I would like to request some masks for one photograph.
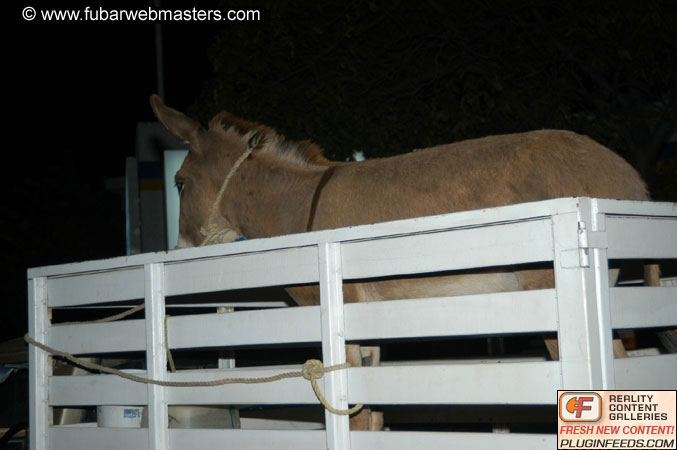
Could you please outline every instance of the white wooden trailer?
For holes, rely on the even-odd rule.
[[[339,409],[358,403],[370,405],[551,405],[557,402],[557,389],[675,389],[677,385],[677,355],[669,354],[613,359],[611,330],[677,326],[677,288],[674,284],[661,287],[609,287],[608,261],[619,259],[677,259],[677,204],[565,198],[526,204],[235,243],[32,269],[28,270],[30,319],[29,334],[42,343],[75,354],[105,354],[111,352],[146,352],[148,377],[160,380],[210,380],[226,377],[260,377],[289,371],[289,367],[262,367],[167,371],[164,327],[165,297],[193,293],[320,282],[321,306],[248,309],[226,314],[198,314],[169,317],[167,329],[171,349],[310,343],[321,343],[324,366],[345,362],[344,342],[383,339],[500,335],[558,332],[560,360],[417,364],[353,368],[327,373],[319,384],[329,402]],[[201,448],[255,449],[482,449],[491,448],[538,449],[555,447],[556,435],[527,433],[388,431],[381,432],[349,431],[348,418],[326,412],[326,429],[316,430],[207,429],[168,429],[168,405],[318,405],[318,401],[306,379],[298,378],[258,385],[231,385],[208,388],[162,387],[137,383],[111,375],[53,376],[49,354],[32,346],[30,352],[30,449],[176,449]],[[542,262],[553,262],[557,288],[544,290],[343,305],[341,287],[343,280]],[[52,407],[81,405],[149,405],[149,428],[62,427],[50,425]],[[96,324],[51,325],[52,309],[135,300],[146,303],[145,319]]]

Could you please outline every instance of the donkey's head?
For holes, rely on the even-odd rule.
[[[217,226],[222,229],[235,228],[228,218],[227,209],[219,196],[219,190],[238,159],[261,146],[265,138],[272,131],[264,127],[238,119],[225,112],[218,115],[210,122],[209,128],[205,129],[188,116],[166,106],[159,96],[153,95],[150,101],[156,116],[168,131],[181,141],[189,145],[189,152],[179,171],[175,174],[175,181],[180,197],[179,237],[177,247],[199,246],[205,239],[206,230],[211,226]]]

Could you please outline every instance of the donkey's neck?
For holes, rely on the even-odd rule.
[[[248,239],[298,233],[307,231],[314,196],[324,173],[328,166],[320,165],[300,166],[270,155],[258,155],[243,164],[233,178],[222,204],[227,205],[225,212],[227,217]]]

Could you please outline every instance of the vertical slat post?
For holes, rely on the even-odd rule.
[[[590,264],[595,285],[598,327],[601,359],[600,358],[602,381],[601,389],[615,389],[614,351],[613,346],[613,331],[611,323],[609,264],[607,253],[607,241],[605,221],[605,214],[599,213],[598,199],[588,199],[585,203],[589,218],[584,216],[584,220],[590,220],[592,237],[588,242],[588,247],[590,251]]]
[[[51,447],[49,440],[49,429],[51,417],[48,401],[48,383],[51,372],[51,365],[48,353],[32,345],[28,345],[29,370],[29,438],[31,450],[45,450]],[[38,277],[28,280],[29,319],[28,330],[30,336],[39,342],[49,345],[48,338],[49,316],[47,301],[46,277]]]
[[[326,366],[346,363],[345,342],[345,331],[342,286],[342,265],[340,247],[340,243],[321,243],[319,247],[319,258],[320,304],[322,328],[322,342],[323,362]],[[325,410],[325,416],[327,439],[327,450],[350,450],[349,417],[344,415],[337,415]],[[326,399],[335,409],[347,409],[348,405],[347,374],[345,369],[324,374],[324,394]]]
[[[220,351],[218,362],[218,369],[231,369],[236,367],[236,364],[234,356],[234,352],[232,350]],[[231,313],[235,311],[235,307],[225,307],[221,306],[217,308],[217,313]],[[222,357],[226,355],[228,357]]]
[[[609,388],[613,383],[613,355],[609,313],[608,261],[606,257],[606,248],[594,248],[603,240],[594,228],[597,224],[589,198],[580,198],[577,211],[554,215],[553,220],[555,286],[557,298],[558,318],[558,339],[563,388],[568,389],[598,389]]]
[[[165,303],[164,286],[164,265],[161,263],[145,264],[145,312],[147,373],[149,378],[157,380],[166,380],[167,371],[166,338],[164,331]],[[163,450],[168,448],[168,408],[166,400],[166,387],[148,384],[148,418],[149,450]]]

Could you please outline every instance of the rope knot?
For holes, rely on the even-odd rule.
[[[312,381],[322,378],[324,371],[323,363],[318,360],[309,360],[304,363],[302,370],[303,377],[307,380]]]
[[[213,223],[205,227],[201,227],[200,232],[204,237],[204,241],[199,246],[234,242],[241,234],[235,230],[227,226],[223,226]]]

